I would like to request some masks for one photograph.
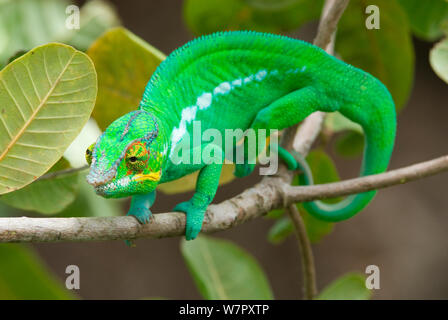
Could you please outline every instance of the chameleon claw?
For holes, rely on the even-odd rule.
[[[174,210],[172,211],[183,212],[187,215],[186,224],[186,229],[185,236],[186,240],[192,240],[196,238],[201,230],[204,216],[206,209],[207,208],[203,208],[195,206],[189,201],[185,201],[187,202],[182,202],[175,206]]]
[[[141,207],[134,209],[131,213],[131,211],[126,215],[133,216],[142,224],[146,224],[152,222],[154,218],[153,217],[151,212],[149,209],[142,207]]]

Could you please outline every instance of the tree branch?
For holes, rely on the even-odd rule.
[[[333,183],[311,186],[291,186],[283,181],[281,177],[273,177],[258,184],[239,195],[216,205],[209,206],[203,228],[204,233],[212,233],[232,228],[247,221],[257,218],[276,208],[285,207],[293,203],[341,196],[363,192],[409,182],[440,173],[448,170],[448,155],[435,159],[384,173]],[[0,218],[0,242],[46,242],[69,241],[92,241],[126,239],[171,237],[183,235],[185,231],[185,215],[181,213],[168,213],[156,214],[152,223],[145,225],[140,225],[134,217],[72,218]]]

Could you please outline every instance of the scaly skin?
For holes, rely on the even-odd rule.
[[[134,196],[129,214],[133,215],[142,223],[149,221],[151,214],[149,207],[154,201],[157,184],[177,179],[194,171],[200,170],[195,193],[190,201],[179,204],[175,209],[187,213],[186,239],[195,239],[201,228],[205,211],[216,193],[222,165],[218,163],[206,164],[200,159],[196,164],[181,163],[176,165],[172,160],[178,146],[187,141],[191,142],[191,152],[201,146],[192,142],[193,120],[200,121],[202,130],[210,128],[218,129],[224,135],[224,129],[283,129],[299,122],[314,111],[334,112],[338,111],[348,118],[360,124],[364,129],[366,141],[361,175],[380,173],[386,170],[393,148],[396,126],[395,110],[393,100],[384,85],[374,77],[327,54],[322,50],[305,42],[281,36],[252,32],[226,32],[203,37],[192,41],[172,53],[157,69],[149,81],[138,110],[125,115],[113,122],[90,150],[92,162],[87,181],[95,187],[97,193],[105,197],[117,197]],[[339,221],[349,218],[364,208],[374,196],[375,190],[349,197],[340,203],[330,205],[317,201],[304,204],[308,211],[318,218],[329,221]],[[254,166],[246,156],[245,163],[236,165],[236,176],[244,176],[250,173]],[[221,158],[221,150],[217,150],[217,156]],[[312,183],[311,176],[306,181]],[[202,149],[207,144],[202,142]]]

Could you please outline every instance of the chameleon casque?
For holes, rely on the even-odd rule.
[[[246,31],[216,33],[196,39],[171,53],[158,67],[148,82],[138,109],[115,120],[86,152],[87,160],[91,167],[86,181],[94,187],[97,194],[107,198],[114,198],[132,196],[131,204],[128,214],[136,217],[141,224],[149,222],[152,214],[150,208],[155,200],[155,190],[158,184],[177,179],[200,169],[194,194],[190,201],[179,203],[174,210],[186,213],[186,240],[194,239],[201,229],[206,209],[213,199],[217,190],[223,163],[172,163],[171,158],[174,148],[184,139],[191,139],[193,120],[201,122],[202,129],[213,128],[223,132],[227,129],[283,129],[298,123],[314,111],[332,112],[338,111],[346,117],[361,125],[365,134],[365,146],[361,175],[377,174],[386,170],[392,153],[395,138],[396,124],[395,106],[390,94],[384,85],[373,76],[339,60],[317,47],[305,42],[283,36]],[[350,196],[337,204],[327,204],[317,201],[304,203],[308,212],[318,218],[329,221],[340,221],[351,217],[364,208],[374,197],[376,190]],[[241,177],[253,172],[254,165],[246,162],[236,165],[235,175]]]

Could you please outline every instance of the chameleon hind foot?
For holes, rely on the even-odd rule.
[[[186,214],[186,231],[185,236],[186,240],[191,240],[195,239],[201,230],[206,209],[206,207],[199,207],[194,205],[190,199],[190,201],[182,202],[175,206],[174,210],[172,211],[183,212]]]

